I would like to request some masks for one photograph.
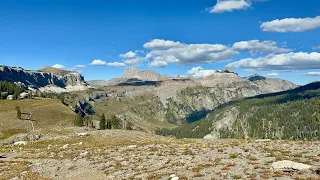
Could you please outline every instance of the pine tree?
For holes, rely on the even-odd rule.
[[[100,118],[100,120],[99,127],[100,125],[100,130],[105,130],[106,128],[106,121],[104,113],[103,112]]]
[[[111,127],[110,130],[111,128],[114,129],[118,129],[119,127],[119,123],[117,117],[114,115],[112,115],[110,119],[110,123]]]
[[[22,114],[19,106],[16,106],[16,111],[18,120],[19,119],[21,119],[21,114]]]
[[[79,111],[76,116],[75,118],[74,125],[77,126],[83,126],[83,118],[81,112]]]

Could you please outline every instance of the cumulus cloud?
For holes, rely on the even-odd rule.
[[[123,58],[124,63],[130,65],[136,65],[141,63],[146,60],[145,59],[145,58],[138,55],[138,53],[145,53],[141,50],[136,50],[135,52],[131,51],[130,51],[125,54],[120,54],[119,57]]]
[[[275,77],[280,75],[277,73],[269,73],[265,76],[271,77]]]
[[[320,27],[320,16],[318,16],[314,18],[307,17],[309,18],[292,18],[278,19],[268,22],[263,22],[260,27],[263,31],[278,32],[284,33],[287,32],[301,32],[315,29]]]
[[[137,53],[130,51],[125,54],[122,54],[118,55],[122,58],[126,58],[124,59],[131,58],[135,58],[137,55]]]
[[[243,41],[234,43],[232,47],[227,46],[220,44],[187,44],[173,41],[169,40],[156,39],[148,42],[144,44],[144,48],[149,48],[150,51],[145,54],[143,52],[143,57],[135,52],[131,51],[125,54],[121,54],[120,57],[124,58],[124,63],[131,65],[136,65],[141,63],[145,61],[149,61],[148,65],[151,67],[164,67],[170,64],[184,65],[205,64],[230,60],[236,55],[240,52],[249,52],[253,54],[258,53],[271,54],[286,53],[291,51],[291,49],[280,47],[278,47],[276,42],[272,41],[261,41],[257,40]]]
[[[227,65],[227,66],[232,67],[239,68],[247,70],[295,70],[316,69],[320,69],[320,53],[314,52],[310,53],[300,52],[296,53],[290,52],[292,53],[288,53],[275,55],[274,54],[263,57],[262,57],[255,59],[249,58],[234,62]]]
[[[103,66],[107,64],[105,61],[98,59],[94,60],[91,62],[91,65],[98,66]]]
[[[215,13],[230,12],[235,10],[248,9],[250,6],[251,8],[251,1],[247,0],[217,0],[217,4],[210,9],[210,13]]]
[[[303,73],[303,75],[314,76],[320,76],[320,72],[310,72],[306,73]]]
[[[163,67],[169,64],[169,63],[173,63],[182,65],[193,64],[200,64],[216,62],[227,60],[229,60],[238,53],[232,49],[220,44],[183,44],[179,42],[180,46],[160,50],[157,48],[151,51],[146,55],[146,59],[150,61],[149,66]]]
[[[165,67],[169,64],[165,61],[159,60],[153,60],[155,61],[151,61],[149,64],[149,66],[154,67]]]
[[[168,40],[158,39],[153,39],[153,40],[144,44],[143,47],[147,49],[156,50],[162,50],[178,47],[182,45],[180,42],[176,42]]]
[[[112,67],[124,67],[127,65],[125,63],[117,62],[110,62],[112,63],[108,63],[105,65]]]
[[[75,68],[86,68],[86,65],[75,65]]]
[[[55,68],[60,69],[66,68],[62,65],[60,64],[56,64],[51,67]]]
[[[206,70],[204,69],[200,66],[196,67],[194,67],[190,70],[187,71],[187,74],[193,77],[198,78],[206,77],[211,75],[217,72],[215,71],[217,70]]]
[[[268,54],[273,53],[286,53],[291,51],[291,49],[277,47],[277,43],[273,41],[264,41],[260,42],[259,40],[252,40],[248,41],[245,41],[237,42],[233,44],[233,49],[237,51],[249,51],[251,54],[260,53]]]

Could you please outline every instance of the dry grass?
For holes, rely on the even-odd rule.
[[[69,127],[73,126],[74,113],[72,111],[69,107],[63,105],[59,100],[55,99],[27,99],[29,100],[14,101],[4,100],[0,100],[0,127],[2,135],[1,139],[7,138],[9,136],[21,133],[32,130],[32,126],[29,120],[21,120],[16,118],[16,114],[15,107],[20,106],[22,112],[28,113],[32,112],[32,117],[31,119],[33,122],[36,130],[42,129],[40,130],[56,128]]]

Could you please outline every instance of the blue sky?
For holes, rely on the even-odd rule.
[[[73,69],[77,65],[82,65],[86,67],[75,69],[82,72],[86,80],[99,79],[108,79],[120,76],[127,67],[135,66],[141,69],[151,68],[156,71],[170,75],[188,75],[201,76],[215,70],[223,69],[227,65],[233,67],[242,77],[257,73],[290,80],[298,84],[305,84],[312,81],[319,80],[320,64],[320,1],[312,0],[294,0],[290,1],[284,0],[177,0],[119,0],[115,1],[53,0],[1,0],[0,5],[0,64],[12,66],[20,66],[26,69],[38,69],[44,66],[62,65],[66,69]],[[95,63],[91,64],[94,60],[100,60]]]

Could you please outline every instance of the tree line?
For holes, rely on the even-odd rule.
[[[101,130],[110,129],[123,129],[132,130],[132,126],[131,123],[130,123],[125,120],[121,120],[114,115],[114,114],[107,118],[106,117],[104,113],[103,112],[100,116],[99,114],[99,128],[97,127],[95,127]],[[92,122],[92,117],[88,116],[80,111],[76,114],[74,121],[74,125],[77,126],[81,127],[84,126],[90,127],[94,127],[93,120]]]
[[[5,81],[0,81],[0,92],[1,94],[0,99],[6,99],[8,95],[13,95],[13,99],[18,99],[20,95],[20,93],[24,92],[24,88],[23,86],[16,83]]]

